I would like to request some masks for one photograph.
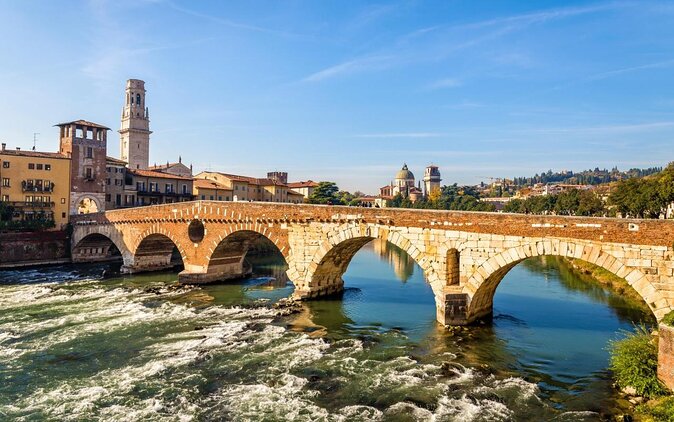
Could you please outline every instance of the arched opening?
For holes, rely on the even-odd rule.
[[[168,237],[162,234],[155,233],[147,236],[139,243],[134,254],[133,265],[128,270],[133,272],[152,271],[168,269],[180,269],[183,265],[182,255],[176,244]]]
[[[421,265],[404,249],[386,239],[363,236],[344,240],[333,246],[320,260],[313,274],[311,281],[317,300],[308,301],[307,306],[311,309],[314,324],[338,330],[366,329],[383,330],[403,330],[408,336],[417,337],[436,327],[436,305],[433,287],[429,282]]]
[[[77,210],[77,214],[82,214],[95,213],[99,211],[99,207],[95,199],[87,197],[85,197],[78,202]]]
[[[210,280],[229,280],[247,277],[252,275],[259,276],[269,276],[283,286],[289,281],[286,274],[287,265],[283,255],[275,243],[263,234],[249,230],[241,230],[230,234],[221,241],[213,251],[209,261],[207,272]]]
[[[123,258],[119,249],[111,239],[102,234],[94,233],[86,236],[79,241],[72,250],[72,258],[73,262],[101,262],[105,261],[122,262]]]
[[[618,280],[618,284],[621,289],[626,289],[632,292],[632,296],[638,301],[652,314],[654,304],[646,302],[641,292],[634,289],[630,286],[637,284],[631,284],[611,271],[611,266],[618,260],[603,253],[599,254],[594,263],[583,259],[576,259],[572,256],[568,257],[559,254],[535,253],[528,257],[514,260],[510,257],[510,262],[502,266],[494,265],[495,269],[487,274],[486,279],[480,283],[471,298],[468,315],[468,321],[473,321],[481,319],[490,318],[493,314],[493,306],[495,294],[497,289],[504,278],[513,268],[524,261],[532,262],[533,258],[548,257],[561,260],[565,264],[573,261],[582,262],[595,268],[599,268],[609,276]],[[507,252],[500,255],[507,255]],[[623,267],[622,264],[617,267]],[[479,268],[476,273],[480,272]]]
[[[654,323],[654,317],[651,310],[638,292],[630,287],[628,283],[604,269],[587,261],[549,254],[543,254],[515,261],[492,273],[473,297],[471,309],[474,305],[485,318],[489,315],[491,323],[483,326],[470,327],[472,332],[484,340],[480,346],[484,352],[497,344],[511,357],[507,368],[499,362],[495,363],[497,369],[517,371],[528,381],[537,383],[544,394],[569,410],[577,408],[597,410],[612,407],[611,388],[611,377],[607,370],[609,357],[607,349],[609,342],[621,336],[621,332],[634,330],[636,325]],[[583,403],[583,397],[593,397],[593,402]]]

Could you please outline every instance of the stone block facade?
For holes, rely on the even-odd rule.
[[[434,292],[439,322],[448,325],[466,324],[491,315],[494,293],[503,276],[516,264],[529,257],[551,255],[582,259],[624,278],[643,298],[659,320],[674,307],[674,221],[613,219],[397,209],[379,209],[330,206],[198,201],[112,211],[74,217],[73,256],[86,261],[88,256],[79,252],[93,236],[104,236],[119,249],[129,272],[160,268],[174,247],[180,251],[185,268],[180,278],[186,281],[206,282],[244,273],[243,260],[250,242],[257,238],[267,239],[277,247],[289,266],[287,275],[295,285],[295,297],[312,298],[340,292],[343,288],[342,276],[355,253],[371,239],[385,239],[408,253],[422,269]],[[188,236],[188,227],[195,219],[204,225],[203,237],[195,241]]]

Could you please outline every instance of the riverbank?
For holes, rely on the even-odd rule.
[[[13,268],[27,266],[55,264],[59,264],[69,262],[70,258],[70,247],[68,234],[64,231],[53,231],[23,232],[14,232],[0,233],[0,269]]]
[[[562,258],[562,262],[565,263],[570,270],[585,282],[592,284],[601,286],[610,289],[630,302],[630,304],[650,314],[651,310],[644,301],[642,297],[633,289],[625,279],[619,277],[603,268],[597,266],[583,260],[572,258]]]

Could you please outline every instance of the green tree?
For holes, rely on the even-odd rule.
[[[319,182],[308,199],[309,203],[316,204],[341,204],[341,198],[337,194],[339,189],[335,182],[324,181],[323,182]]]

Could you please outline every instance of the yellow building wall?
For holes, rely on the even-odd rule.
[[[55,223],[55,229],[62,229],[69,222],[70,172],[70,159],[66,158],[46,157],[38,157],[27,155],[4,154],[0,151],[0,200],[13,203],[16,211],[31,212],[36,213],[41,212],[52,212]],[[43,188],[47,182],[53,185],[53,191],[33,189],[29,189],[29,185],[38,186],[35,180],[41,180]],[[41,203],[49,206],[36,206],[30,203]],[[33,168],[28,168],[31,163]],[[22,216],[16,219],[26,218]]]

